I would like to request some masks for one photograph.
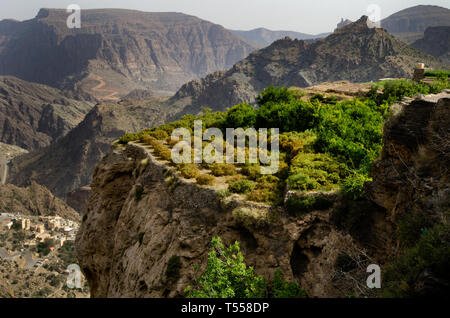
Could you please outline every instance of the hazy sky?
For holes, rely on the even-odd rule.
[[[33,18],[37,13],[39,8],[65,8],[70,4],[78,4],[82,9],[97,8],[125,8],[157,12],[180,12],[196,16],[209,21],[220,24],[229,29],[236,29],[247,30],[259,27],[263,27],[274,30],[289,30],[315,34],[333,30],[341,17],[355,20],[365,13],[369,4],[377,4],[381,10],[381,19],[402,9],[420,4],[438,5],[449,8],[449,0],[437,0],[433,1],[427,0],[418,1],[412,0],[282,0],[0,0],[0,19],[11,18],[22,20]]]

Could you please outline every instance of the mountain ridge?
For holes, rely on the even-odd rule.
[[[20,22],[0,21],[0,74],[13,75],[28,81],[38,82],[56,87],[82,88],[89,93],[93,86],[87,79],[90,73],[105,79],[107,88],[124,95],[135,88],[148,89],[165,94],[176,91],[184,82],[220,69],[226,69],[249,54],[255,48],[219,25],[180,13],[159,13],[117,9],[95,9],[83,10],[81,29],[69,29],[66,25],[66,20],[69,14],[63,9],[41,9],[35,18]],[[29,64],[38,59],[39,63]]]
[[[276,41],[266,48],[254,52],[228,70],[213,73],[199,80],[194,80],[183,85],[171,100],[187,99],[190,103],[182,114],[192,112],[200,106],[209,107],[220,110],[242,102],[254,102],[256,96],[261,90],[270,85],[305,87],[324,82],[347,80],[353,82],[368,82],[388,77],[411,77],[415,65],[419,62],[423,62],[432,67],[441,68],[446,66],[435,58],[419,51],[398,40],[381,28],[369,28],[367,24],[368,16],[363,16],[357,21],[338,29],[332,34],[325,38],[309,44],[302,40],[294,40],[287,38]]]

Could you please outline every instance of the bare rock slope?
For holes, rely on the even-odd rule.
[[[409,46],[395,38],[383,29],[379,28],[369,28],[367,24],[368,17],[364,16],[359,20],[337,30],[332,34],[325,38],[310,44],[304,41],[287,38],[275,42],[268,47],[254,52],[227,71],[216,72],[202,79],[192,81],[184,85],[173,98],[174,100],[189,99],[189,104],[184,113],[194,112],[200,106],[221,110],[241,102],[254,102],[256,95],[263,89],[270,85],[305,87],[323,82],[346,80],[353,82],[368,82],[388,77],[403,77],[410,78],[417,62],[424,62],[428,67],[437,68],[446,68],[445,64],[435,58]]]
[[[156,98],[151,100],[125,100],[118,103],[111,103],[103,102],[95,106],[77,126],[61,139],[47,147],[16,158],[11,162],[8,182],[20,186],[26,186],[34,181],[45,186],[53,193],[59,197],[65,198],[67,193],[90,184],[95,166],[108,151],[112,142],[125,133],[138,131],[151,126],[163,123],[167,115],[176,109],[167,109],[164,100]]]
[[[72,98],[65,93],[57,89],[41,84],[27,82],[11,76],[0,76],[0,141],[8,144],[15,145],[28,150],[34,150],[48,145],[66,134],[79,123],[93,106],[93,102],[78,100]]]
[[[14,75],[25,80],[42,83],[57,87],[80,88],[98,98],[113,99],[136,88],[144,88],[164,93],[176,91],[183,83],[194,78],[202,77],[211,72],[227,68],[248,55],[255,48],[246,42],[220,26],[195,17],[179,13],[155,13],[118,9],[105,9],[83,10],[81,17],[81,28],[68,29],[66,23],[69,14],[63,9],[41,9],[34,19],[21,22],[9,20],[0,21],[0,74]]]

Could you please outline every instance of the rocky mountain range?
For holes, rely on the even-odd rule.
[[[81,195],[77,192],[79,188],[89,186],[95,165],[109,149],[111,142],[126,132],[133,132],[159,124],[187,113],[199,113],[202,106],[218,109],[223,109],[244,101],[252,102],[260,91],[271,84],[275,85],[304,87],[326,81],[347,80],[354,82],[366,82],[384,77],[409,77],[417,62],[426,62],[427,66],[443,67],[438,60],[414,49],[395,38],[382,29],[372,29],[367,27],[366,16],[358,21],[338,30],[330,36],[315,43],[309,44],[301,40],[284,39],[277,41],[267,48],[253,52],[250,56],[234,65],[230,70],[215,72],[200,80],[194,80],[184,85],[173,98],[153,98],[151,92],[140,90],[130,93],[127,98],[117,104],[113,103],[103,103],[95,107],[78,126],[67,135],[48,147],[14,159],[10,165],[9,182],[23,187],[34,181],[47,187],[58,196],[65,198],[70,191],[70,198],[86,197],[86,191]],[[79,208],[75,201],[73,206]]]
[[[115,139],[128,132],[135,132],[164,122],[166,117],[172,112],[176,110],[176,104],[167,110],[165,100],[156,98],[151,100],[127,100],[117,103],[111,103],[103,102],[95,106],[78,125],[65,136],[47,147],[13,159],[10,165],[10,170],[8,178],[8,182],[21,186],[27,186],[32,182],[36,182],[46,187],[59,197],[65,198],[67,193],[90,184],[92,175],[97,162],[110,150],[111,144]]]
[[[388,77],[405,77],[410,78],[416,63],[423,62],[429,67],[440,68],[446,67],[442,62],[405,44],[381,28],[369,28],[367,24],[368,17],[364,16],[357,21],[339,29],[327,37],[316,42],[309,44],[304,41],[287,38],[275,42],[268,47],[254,52],[227,71],[220,71],[209,75],[205,78],[189,82],[180,89],[171,100],[178,100],[183,99],[190,102],[184,113],[194,112],[200,106],[209,107],[215,109],[223,109],[244,101],[253,102],[256,96],[261,90],[270,85],[305,87],[327,81],[347,80],[353,82],[369,82]]]
[[[0,76],[0,142],[11,144],[29,150],[34,150],[48,145],[52,142],[65,135],[80,122],[87,113],[93,106],[92,102],[75,99],[62,91],[45,85],[27,82],[11,76]]]
[[[381,27],[385,28],[387,31],[406,42],[411,43],[423,37],[425,31],[428,27],[443,26],[450,26],[450,9],[432,5],[420,5],[408,8],[395,13],[386,18],[381,21]]]
[[[83,10],[81,28],[70,29],[65,25],[69,14],[63,9],[41,9],[35,18],[21,22],[13,20],[0,20],[0,74],[12,75],[28,81],[37,82],[61,88],[81,89],[100,99],[116,100],[120,94],[125,94],[136,88],[145,88],[164,94],[176,91],[184,82],[218,70],[226,69],[246,56],[256,48],[219,25],[208,22],[195,17],[179,13],[151,13],[119,9],[105,9]]]
[[[315,35],[298,32],[292,31],[274,31],[264,28],[258,28],[251,30],[247,31],[235,30],[229,30],[233,33],[243,38],[248,41],[255,46],[259,48],[265,47],[269,45],[275,41],[287,37],[294,39],[305,40],[310,40],[322,38],[330,34],[331,33],[323,33]]]

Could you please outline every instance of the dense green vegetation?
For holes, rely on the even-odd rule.
[[[178,141],[169,137],[175,128],[183,127],[192,132],[194,120],[202,120],[204,129],[215,127],[221,129],[224,135],[226,128],[279,128],[280,151],[279,156],[280,162],[278,172],[269,177],[260,174],[260,164],[230,164],[224,163],[202,164],[182,164],[176,166],[184,178],[198,179],[200,184],[214,184],[214,180],[205,175],[225,178],[231,192],[239,193],[246,196],[248,200],[277,204],[282,203],[282,197],[286,187],[300,192],[341,190],[350,200],[356,200],[362,195],[365,182],[369,181],[370,166],[379,155],[382,145],[382,129],[388,114],[389,105],[405,97],[419,93],[423,94],[436,93],[449,86],[447,79],[439,79],[430,84],[418,83],[408,80],[395,80],[376,83],[365,97],[341,101],[333,96],[325,97],[319,94],[313,96],[307,100],[299,99],[296,92],[286,88],[269,86],[257,98],[258,108],[242,102],[224,112],[212,112],[206,109],[201,116],[185,115],[182,119],[134,134],[126,134],[119,139],[119,143],[137,140],[151,145],[156,155],[162,159],[170,161],[170,150]],[[312,204],[308,204],[304,202],[290,202],[294,206],[304,206],[307,211]],[[200,175],[200,168],[209,170],[209,173]]]
[[[433,77],[442,78],[446,78],[450,77],[450,70],[426,70],[424,75],[426,76]]]
[[[255,275],[252,267],[245,264],[244,259],[237,241],[229,247],[225,247],[220,238],[220,236],[211,240],[211,249],[208,255],[208,262],[206,268],[195,283],[194,286],[187,286],[185,290],[186,295],[190,298],[242,298],[273,297],[285,298],[300,297],[306,297],[306,292],[299,287],[295,282],[289,283],[284,281],[280,272],[276,271],[274,281],[268,284],[262,276]]]
[[[422,272],[426,270],[437,280],[446,281],[450,281],[450,275],[449,271],[450,265],[450,226],[448,224],[436,224],[431,228],[422,228],[419,238],[412,246],[408,248],[388,267],[384,276],[385,285],[382,296],[387,297],[411,297],[418,296],[414,289],[414,285]],[[439,294],[438,289],[435,293]]]

